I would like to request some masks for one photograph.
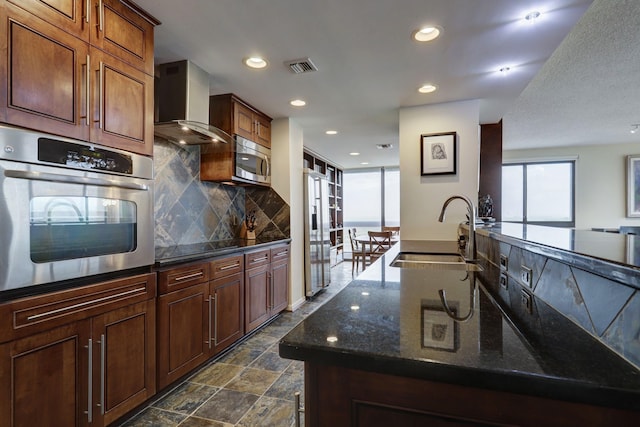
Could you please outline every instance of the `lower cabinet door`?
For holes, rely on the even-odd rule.
[[[101,421],[97,424],[106,426],[144,402],[155,394],[156,389],[155,372],[155,312],[155,300],[148,300],[143,302],[120,308],[96,317],[92,318],[92,334],[94,346],[93,355],[93,390],[94,412]]]
[[[209,287],[207,282],[162,295],[158,299],[158,388],[162,389],[201,364],[207,359],[210,350],[209,341],[209,319],[213,312],[212,306],[213,302],[209,300]]]
[[[245,322],[246,334],[264,323],[270,316],[270,287],[271,283],[270,276],[270,264],[265,265],[250,269],[245,271]]]
[[[0,345],[0,424],[4,426],[18,427],[49,426],[86,426],[92,420],[91,407],[88,396],[90,343],[89,338],[89,321],[79,321],[52,330]]]
[[[287,308],[288,302],[289,278],[289,266],[288,259],[272,263],[272,294],[271,298],[272,302],[272,306],[271,310],[273,316]]]
[[[214,322],[212,326],[213,332],[213,338],[214,352],[219,352],[241,338],[244,334],[244,280],[242,272],[211,281],[211,293],[214,299]]]

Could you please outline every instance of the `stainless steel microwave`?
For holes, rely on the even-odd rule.
[[[234,176],[237,181],[242,181],[267,185],[271,183],[270,159],[271,154],[269,148],[262,146],[240,136],[235,136],[235,155]]]

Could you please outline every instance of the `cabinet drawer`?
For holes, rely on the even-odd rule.
[[[265,250],[252,252],[245,254],[245,268],[249,269],[270,263],[271,254],[270,248]]]
[[[209,263],[199,263],[171,269],[159,272],[158,282],[158,293],[163,294],[187,287],[196,284],[208,281],[209,279]]]
[[[239,273],[243,271],[243,255],[237,255],[223,258],[215,260],[210,263],[211,273],[212,279],[215,279],[228,276],[234,274]]]
[[[135,303],[144,301],[156,297],[156,276],[154,272],[100,283],[92,285],[12,301],[0,306],[0,342],[6,341],[47,330],[71,322],[80,320]]]
[[[285,245],[287,246],[280,246],[272,248],[270,253],[271,257],[271,261],[274,262],[283,259],[288,259],[289,257],[290,245]]]

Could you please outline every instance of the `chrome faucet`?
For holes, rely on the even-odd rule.
[[[467,262],[477,262],[477,253],[475,239],[476,228],[475,224],[476,212],[474,204],[467,196],[455,195],[448,198],[444,203],[438,219],[439,222],[444,222],[446,209],[451,202],[456,199],[462,200],[466,203],[468,208],[469,228],[469,241],[466,248],[466,253],[465,257]]]

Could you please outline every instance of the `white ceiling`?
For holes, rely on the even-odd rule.
[[[303,128],[304,146],[345,168],[364,167],[361,162],[369,162],[368,167],[398,165],[398,108],[471,99],[480,99],[481,123],[497,123],[514,106],[514,102],[587,9],[593,0],[214,0],[135,0],[139,5],[163,23],[155,29],[155,64],[187,59],[210,73],[210,94],[232,92],[275,119],[290,117]],[[525,107],[513,111],[513,120],[531,136],[540,129],[527,127],[529,116],[541,109],[551,112],[536,88],[524,94],[538,102],[530,110]],[[427,24],[442,26],[443,34],[435,41],[421,45],[411,39],[412,32]],[[289,71],[284,61],[310,57],[319,70],[311,73],[296,75]],[[599,52],[611,46],[594,36],[591,29],[580,34],[580,53],[595,56],[587,49],[595,43]],[[638,20],[640,1],[596,0],[601,9],[615,9],[610,3],[620,3],[633,10],[625,20]],[[264,56],[270,63],[265,70],[252,70],[243,66],[243,59],[255,55]],[[505,148],[525,140],[515,126],[510,134],[505,133]],[[435,83],[439,89],[433,94],[419,94],[416,89],[424,83]],[[522,19],[532,9],[543,13],[533,26]],[[553,79],[554,67],[544,67],[545,79],[535,83],[540,86]],[[296,98],[307,100],[307,107],[290,107],[289,101]],[[391,150],[378,150],[375,144],[394,144]],[[506,65],[512,70],[504,76],[496,70]],[[576,82],[568,77],[556,90]],[[335,137],[324,134],[327,129],[339,130]],[[361,152],[360,157],[348,156],[351,151]],[[608,62],[610,67],[619,67],[619,62]],[[637,50],[633,62],[639,57]]]

